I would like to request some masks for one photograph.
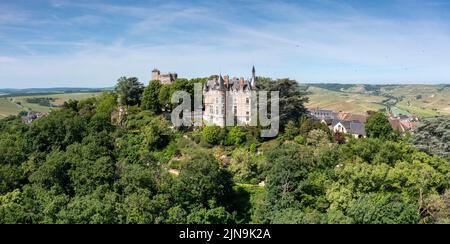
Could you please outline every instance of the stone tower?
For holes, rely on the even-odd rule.
[[[167,72],[165,73],[161,73],[160,70],[159,70],[155,68],[155,69],[152,70],[152,80],[158,81],[162,84],[172,84],[177,78],[178,80],[178,74],[176,73]]]
[[[160,76],[160,71],[158,69],[154,68],[152,71],[151,79],[154,80],[158,80],[159,82]]]

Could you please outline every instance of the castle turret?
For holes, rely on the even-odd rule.
[[[220,74],[219,76],[218,84],[219,86],[219,90],[225,90],[225,82],[222,76]]]
[[[251,80],[250,85],[252,89],[256,89],[257,88],[256,75],[255,68],[253,65],[252,72],[252,76]]]
[[[160,71],[157,69],[155,67],[152,71],[152,80],[159,80],[160,76]]]

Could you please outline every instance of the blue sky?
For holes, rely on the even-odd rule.
[[[345,1],[329,0],[267,1],[260,0],[224,1],[197,0],[193,1],[120,1],[80,0],[76,1],[60,0],[0,0],[0,88],[51,87],[97,87],[112,86],[120,76],[136,76],[146,84],[150,78],[150,71],[154,66],[164,71],[178,72],[181,77],[202,77],[220,73],[235,76],[250,76],[252,64],[256,66],[257,74],[276,78],[289,77],[302,82],[387,83],[450,83],[450,1],[442,0],[351,0]]]

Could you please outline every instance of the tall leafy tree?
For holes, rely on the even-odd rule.
[[[206,142],[213,145],[217,145],[221,143],[224,137],[224,130],[218,126],[205,126],[207,127],[203,128],[202,135],[202,139]]]
[[[161,106],[158,97],[160,92],[161,86],[162,86],[160,82],[156,81],[150,81],[149,85],[146,87],[143,93],[142,100],[142,107],[145,109],[153,111],[155,113],[157,113],[161,111]]]
[[[258,79],[261,89],[268,91],[279,91],[280,117],[280,124],[282,128],[290,121],[297,122],[301,116],[306,114],[307,110],[304,105],[304,104],[308,102],[308,98],[306,97],[306,93],[299,85],[296,80],[284,79],[273,80],[266,78],[260,78]]]
[[[121,77],[118,81],[118,82],[115,89],[119,97],[119,103],[122,105],[126,105],[130,106],[139,105],[141,101],[141,98],[144,88],[143,84],[138,81],[138,78],[134,77],[129,78],[125,77]]]
[[[424,120],[418,128],[414,134],[411,140],[412,143],[421,150],[433,155],[436,155],[450,158],[450,116],[442,116],[444,117],[433,118]]]
[[[350,216],[354,218],[355,223],[362,224],[413,224],[418,223],[420,217],[417,210],[418,208],[417,204],[412,204],[402,199],[401,195],[397,194],[374,193],[372,194],[368,194],[363,196],[356,201],[348,211]]]
[[[188,204],[192,206],[199,205],[203,207],[208,207],[211,200],[223,206],[229,205],[233,195],[233,184],[231,176],[228,171],[225,170],[219,166],[219,162],[209,153],[202,151],[193,151],[189,153],[189,160],[183,163],[180,170],[180,173],[173,186],[173,191],[176,201],[183,204]]]
[[[378,112],[368,118],[367,122],[365,126],[366,132],[369,137],[386,139],[390,139],[394,137],[394,132],[391,126],[387,117],[384,113]]]
[[[169,123],[163,118],[158,116],[158,117],[153,118],[149,124],[143,128],[144,142],[150,150],[160,149],[167,145],[170,141],[172,137],[173,133],[169,127]]]

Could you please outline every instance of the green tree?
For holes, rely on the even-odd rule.
[[[329,134],[322,130],[318,129],[314,129],[308,133],[307,142],[308,145],[316,146],[325,145],[330,142],[329,135]]]
[[[450,158],[450,116],[443,116],[442,117],[434,118],[427,119],[421,122],[421,125],[417,129],[411,139],[411,142],[418,148],[430,154]]]
[[[126,162],[122,162],[117,165],[118,180],[115,181],[115,187],[119,193],[120,191],[126,195],[134,193],[142,193],[142,191],[147,191],[149,195],[157,193],[157,184],[156,180],[157,175],[156,172],[157,168],[152,165],[146,165],[142,163],[136,162],[131,164]]]
[[[182,164],[180,168],[180,173],[172,185],[171,193],[177,203],[183,204],[184,207],[195,206],[202,206],[206,208],[210,205],[210,201],[214,201],[219,206],[223,206],[229,208],[234,195],[232,177],[225,169],[219,167],[219,162],[209,153],[201,151],[197,151],[189,153],[189,159]]]
[[[142,100],[142,105],[143,109],[150,110],[154,112],[155,113],[159,113],[161,110],[161,106],[158,97],[160,93],[161,87],[162,86],[160,82],[156,81],[150,81],[149,85],[146,87],[143,93]]]
[[[224,136],[223,129],[218,126],[207,126],[203,128],[202,133],[202,139],[206,142],[213,145],[217,145],[221,143],[224,138]]]
[[[96,113],[99,114],[110,116],[113,111],[117,105],[117,95],[111,92],[104,92],[98,97],[97,98]]]
[[[70,178],[68,172],[71,166],[71,156],[62,151],[55,150],[48,154],[45,161],[29,178],[32,183],[35,183],[44,188],[49,189],[53,187],[57,187],[58,189],[62,190],[67,193],[73,192],[72,191],[70,183]]]
[[[377,138],[388,139],[393,138],[394,134],[394,132],[392,128],[386,115],[382,113],[378,112],[368,118],[367,122],[365,126],[365,129],[367,133],[368,137]]]
[[[209,209],[205,208],[200,208],[194,209],[186,218],[186,222],[184,223],[191,224],[231,224],[235,223],[235,221],[233,215],[227,211],[224,207],[215,207],[213,203],[212,203],[210,208]]]
[[[162,85],[159,92],[158,97],[158,101],[163,111],[170,111],[172,107],[171,99],[172,95],[171,90],[172,90],[172,86],[170,85]]]
[[[83,224],[109,224],[118,223],[118,215],[116,205],[119,201],[117,193],[106,191],[100,187],[96,193],[89,195],[78,195],[71,199],[66,208],[62,210],[58,214],[58,218],[57,223],[64,224],[76,223]]]
[[[267,160],[271,165],[270,169],[267,175],[268,204],[276,204],[283,207],[289,206],[299,200],[300,195],[299,194],[298,189],[302,181],[306,179],[308,175],[317,165],[312,154],[313,153],[309,148],[297,145],[298,144],[285,144],[269,152],[267,156]]]
[[[230,142],[235,145],[240,145],[245,142],[246,138],[246,132],[240,127],[235,126],[230,129],[228,133],[228,137]]]
[[[19,188],[22,184],[26,182],[26,178],[22,168],[18,165],[14,164],[1,164],[0,162],[0,194],[9,192],[10,191]]]
[[[428,224],[432,223],[439,224],[450,224],[450,190],[446,190],[443,194],[439,195],[440,194],[431,194],[425,197],[419,199],[420,207],[420,213],[422,217],[420,223]]]
[[[395,194],[374,193],[372,194],[368,194],[363,196],[356,201],[348,211],[349,216],[355,220],[355,223],[362,224],[413,224],[418,223],[420,217],[417,210],[418,206],[415,204],[411,204],[402,199],[401,195]]]
[[[144,87],[142,83],[139,82],[137,78],[133,77],[129,78],[125,77],[121,77],[118,81],[117,86],[116,84],[115,90],[118,94],[119,100],[120,105],[125,105],[130,106],[139,105],[141,101],[141,97],[143,92]]]
[[[265,78],[259,78],[258,81],[262,89],[268,91],[279,91],[280,105],[280,125],[282,129],[286,126],[289,121],[298,121],[299,118],[306,114],[307,111],[304,104],[308,102],[305,91],[300,87],[296,80],[284,79],[273,80]]]
[[[292,140],[299,134],[299,130],[298,128],[293,121],[289,121],[286,126],[284,132],[284,138],[287,140]]]
[[[233,173],[235,181],[241,183],[257,183],[257,179],[258,171],[257,165],[251,153],[244,149],[238,149],[233,152],[232,157],[229,168],[232,173]]]
[[[160,149],[169,144],[170,141],[173,135],[173,133],[170,127],[168,121],[163,118],[159,116],[153,118],[148,125],[144,126],[142,130],[144,137],[144,142],[149,150],[153,150]]]
[[[83,137],[87,135],[87,118],[79,116],[76,112],[64,109],[59,111],[55,111],[45,118],[35,121],[32,125],[30,129],[25,135],[25,139],[27,143],[27,150],[36,151],[49,151],[54,147],[64,149],[69,145],[81,141]]]

